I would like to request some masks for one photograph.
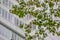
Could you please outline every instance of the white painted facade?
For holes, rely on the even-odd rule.
[[[0,16],[11,23],[12,24],[16,26],[18,28],[19,24],[20,26],[20,21],[19,17],[9,12],[9,11],[12,7],[12,5],[18,5],[17,1],[15,0],[11,1],[13,0],[0,0]],[[0,40],[12,40],[10,39],[17,40],[25,40],[13,32],[6,28],[2,25],[0,23]],[[23,29],[19,30],[19,32],[23,34],[20,35],[24,34]],[[13,26],[17,31],[18,29],[17,29]],[[9,24],[8,22],[7,24]],[[1,19],[0,18],[0,20],[1,20]],[[4,20],[3,19],[3,21],[4,21]],[[22,31],[21,32],[21,30],[22,30]]]

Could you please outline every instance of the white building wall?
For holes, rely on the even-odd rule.
[[[0,35],[4,36],[5,38],[6,36],[6,40],[8,38],[10,40],[12,36],[12,35],[11,31],[7,29],[2,25],[0,23]]]
[[[15,26],[18,26],[20,24],[20,19],[18,18],[19,17],[13,14],[11,14],[9,11],[12,8],[12,5],[15,5],[15,4],[18,5],[18,3],[16,2],[16,0],[13,0],[13,1],[12,0],[0,0],[0,16],[1,16],[10,22],[10,23],[14,24]],[[10,40],[11,38],[13,38],[14,40],[24,40],[20,37],[16,35],[16,34],[3,27],[2,25],[0,25],[0,35],[5,36],[6,38]],[[12,34],[13,34],[13,37],[12,37]],[[3,40],[3,39],[0,39],[0,40]],[[23,30],[22,31],[23,31]],[[5,40],[5,39],[4,39]]]

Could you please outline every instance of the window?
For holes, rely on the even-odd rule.
[[[5,5],[8,6],[8,0],[5,0]]]
[[[20,22],[18,18],[17,21],[17,26],[20,26]]]
[[[1,0],[0,0],[0,4],[1,4]]]
[[[8,13],[5,9],[1,8],[0,9],[1,10],[0,13],[2,16],[4,18],[10,21],[11,23],[12,21],[12,14]]]
[[[1,9],[2,17],[6,18],[7,20],[7,11],[6,11],[3,9]]]
[[[15,18],[15,25],[18,26],[19,21],[15,16],[14,20]]]
[[[2,2],[5,6],[6,4],[6,0],[3,0],[3,2]]]
[[[5,11],[5,19],[7,19],[7,11]]]
[[[0,8],[0,16],[1,14],[1,6]]]
[[[8,7],[8,8],[12,7],[12,5],[11,1],[7,0],[3,0],[3,2],[2,2],[4,6]]]
[[[9,2],[8,5],[9,3],[9,8],[11,8],[13,4],[10,0]]]
[[[12,22],[12,15],[10,13],[6,13],[8,14],[7,17],[8,15],[7,19],[11,22]]]
[[[10,20],[10,14],[8,12],[7,16],[7,20],[11,21]]]
[[[4,9],[2,9],[2,17],[4,17]]]

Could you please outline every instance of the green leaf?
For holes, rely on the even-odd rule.
[[[26,31],[24,32],[30,33],[32,31],[30,29],[26,29]]]
[[[42,5],[41,3],[42,7],[46,7],[46,4],[44,2]]]
[[[60,36],[60,32],[56,32],[57,35]]]
[[[52,2],[51,3],[50,1],[49,6],[51,9],[54,5],[54,3]]]
[[[43,18],[41,17],[43,16],[39,14],[37,17],[39,19]]]
[[[23,25],[18,26],[21,28],[23,28]]]
[[[33,37],[29,35],[28,40],[31,40],[32,38]]]
[[[47,34],[45,33],[43,33],[43,37],[46,38],[47,36]]]
[[[42,28],[39,30],[39,34],[41,34],[41,35],[45,32]]]
[[[40,4],[36,4],[36,7],[41,7],[41,5]]]
[[[48,0],[43,0],[47,3],[48,3]]]
[[[44,38],[47,37],[47,34],[45,32],[44,28],[42,28],[42,26],[46,27],[46,29],[50,31],[50,33],[55,34],[56,33],[59,36],[60,35],[60,32],[59,33],[58,32],[56,33],[56,28],[58,30],[58,28],[60,27],[60,23],[57,23],[57,21],[54,21],[52,20],[52,15],[55,15],[56,17],[60,17],[60,8],[58,7],[58,9],[55,10],[53,8],[54,7],[54,1],[57,3],[58,0],[44,0],[44,3],[40,4],[40,1],[39,0],[30,0],[28,2],[26,2],[24,0],[21,0],[19,1],[19,6],[15,5],[12,7],[12,10],[10,10],[10,12],[18,16],[21,18],[23,18],[25,15],[29,14],[32,15],[32,16],[37,18],[37,20],[33,20],[30,22],[31,24],[25,26],[23,26],[24,24],[22,24],[22,25],[18,26],[23,29],[24,28],[25,29],[25,33],[27,33],[27,34],[25,34],[27,38],[27,40],[31,40],[33,38],[31,35],[29,35],[32,31],[31,31],[32,26],[31,25],[34,24],[38,26],[38,32],[37,33],[35,33],[36,35],[34,35],[38,37],[39,35],[43,35],[43,36],[41,40],[43,40]],[[48,3],[50,8],[49,10],[50,10],[49,16],[48,13],[45,13],[46,10],[49,9],[46,7],[46,3]],[[43,10],[39,10],[40,9],[34,10],[36,5],[36,8],[38,8],[38,7],[43,7],[44,9]],[[34,6],[33,8],[32,6]],[[30,8],[31,6],[32,8]],[[41,20],[40,22],[39,20]],[[57,24],[57,25],[56,25]],[[40,40],[40,39],[39,40]]]

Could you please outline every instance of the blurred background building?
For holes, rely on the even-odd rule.
[[[12,8],[12,5],[15,5],[15,4],[18,5],[18,3],[17,3],[18,0],[0,0],[0,21],[1,21],[1,18],[3,18],[3,20],[2,21],[4,21],[5,23],[2,23],[0,22],[0,40],[26,40],[24,39],[24,32],[23,32],[25,30],[21,29],[17,31],[20,31],[21,34],[21,36],[17,35],[15,32],[12,31],[13,31],[7,28],[6,28],[6,26],[5,26],[6,24],[5,23],[7,23],[7,25],[11,25],[12,24],[12,28],[15,28],[17,30],[14,26],[16,26],[17,28],[20,28],[18,27],[20,25],[20,19],[17,16],[9,12],[9,11]],[[9,23],[7,23],[7,20]],[[14,25],[14,26],[13,26]],[[22,32],[22,33],[21,32]]]

